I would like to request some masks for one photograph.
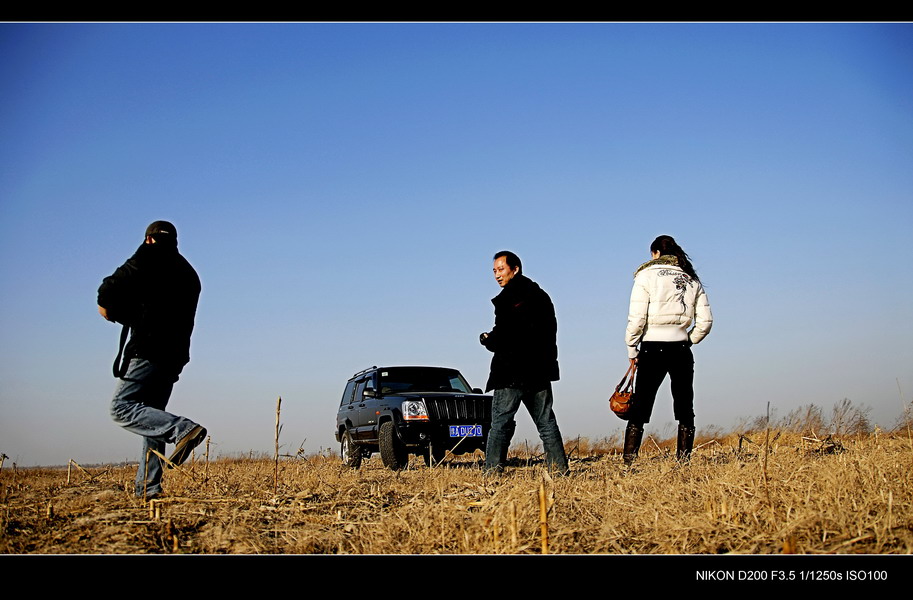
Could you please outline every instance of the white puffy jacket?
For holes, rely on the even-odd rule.
[[[672,342],[689,340],[694,344],[699,343],[710,331],[712,324],[712,316],[709,302],[701,284],[689,276],[679,267],[673,264],[664,264],[666,256],[656,261],[649,261],[636,272],[631,298],[625,339],[630,359],[638,356],[638,344],[642,341]],[[694,326],[689,333],[688,328],[694,321]]]

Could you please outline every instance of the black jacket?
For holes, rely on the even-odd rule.
[[[141,358],[172,367],[179,372],[189,360],[190,341],[201,285],[198,275],[189,263],[178,251],[176,246],[163,243],[147,244],[143,243],[132,257],[102,282],[98,292],[98,305],[107,309],[109,319],[130,326],[131,336],[124,353],[124,359]]]
[[[495,309],[495,326],[481,344],[494,353],[486,391],[511,387],[539,386],[559,379],[556,338],[557,324],[554,307],[547,293],[534,282],[519,273],[511,279],[498,296],[492,299]]]

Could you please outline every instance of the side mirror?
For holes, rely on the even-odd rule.
[[[479,388],[472,388],[472,392],[475,394],[482,394],[485,392]]]
[[[363,392],[363,397],[368,398],[375,398],[376,396],[375,390],[371,389],[365,389]]]

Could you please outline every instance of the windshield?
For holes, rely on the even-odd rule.
[[[387,394],[407,392],[442,392],[473,393],[466,381],[458,371],[451,369],[415,367],[399,367],[380,370],[379,386],[382,394]]]

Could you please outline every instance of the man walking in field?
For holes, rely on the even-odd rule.
[[[521,402],[526,406],[537,427],[542,442],[548,468],[562,474],[568,473],[568,465],[562,439],[552,407],[553,399],[551,382],[559,379],[556,338],[557,324],[554,307],[547,293],[534,282],[523,275],[521,262],[517,255],[508,251],[500,251],[494,257],[493,273],[502,291],[492,301],[495,308],[495,325],[491,331],[480,335],[480,342],[494,354],[486,391],[494,390],[492,409],[492,420],[487,442],[485,469],[490,472],[502,472],[516,424],[514,418]]]
[[[114,375],[119,378],[111,408],[111,418],[129,432],[142,436],[143,446],[135,483],[135,492],[138,497],[152,498],[161,494],[162,461],[153,451],[163,455],[167,442],[177,445],[168,461],[179,466],[206,437],[206,429],[189,419],[165,412],[173,387],[189,358],[190,341],[201,286],[197,273],[185,258],[178,252],[176,227],[167,221],[155,221],[147,228],[144,241],[132,257],[102,282],[98,292],[98,311],[106,320],[123,324],[119,351],[114,366]],[[129,328],[130,341],[124,346]]]

